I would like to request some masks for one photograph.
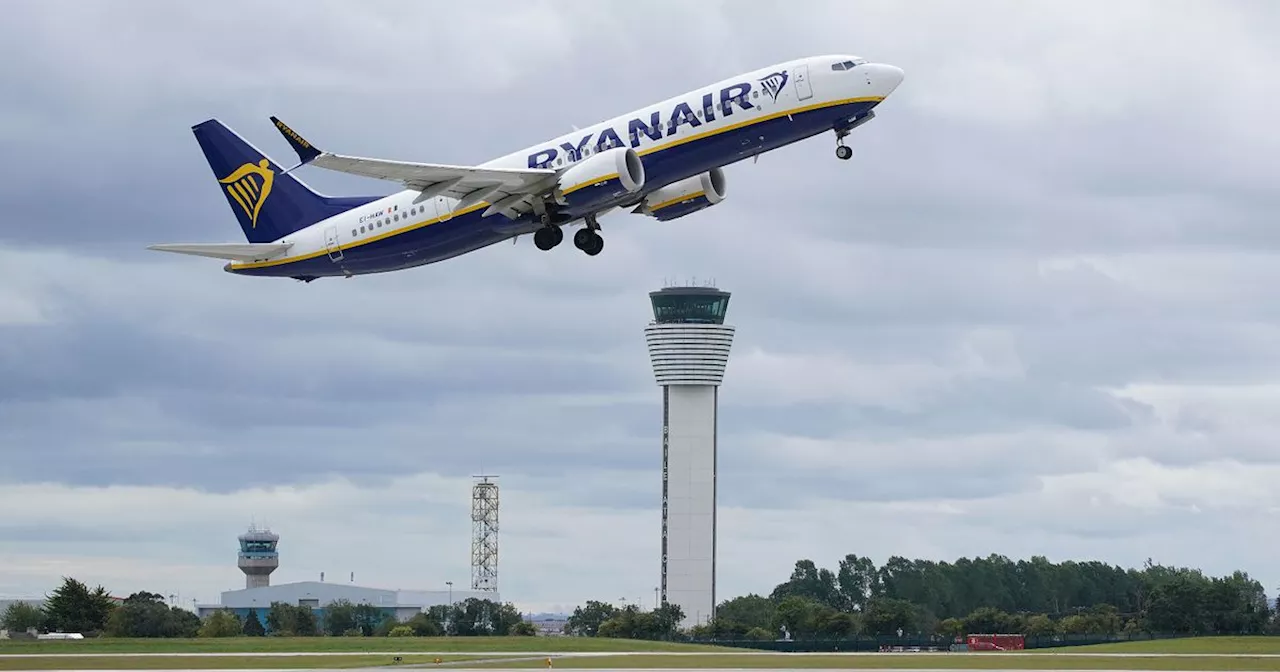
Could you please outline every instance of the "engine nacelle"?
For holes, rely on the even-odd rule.
[[[669,221],[704,209],[723,201],[726,195],[726,183],[724,174],[721,168],[717,167],[709,171],[662,187],[647,195],[641,205],[641,212],[662,221]]]
[[[561,173],[555,195],[556,202],[574,214],[594,211],[614,200],[636,192],[643,188],[645,180],[645,170],[637,152],[630,147],[617,147],[589,156]]]

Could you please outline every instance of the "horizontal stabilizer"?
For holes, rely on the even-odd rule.
[[[292,243],[194,243],[190,244],[165,244],[151,245],[146,249],[237,261],[250,261],[267,259],[283,253],[291,247]]]

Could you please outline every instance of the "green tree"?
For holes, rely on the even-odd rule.
[[[913,634],[921,630],[920,625],[922,618],[919,608],[914,604],[903,599],[881,597],[870,599],[863,615],[863,627],[865,633],[883,636],[896,635],[900,629],[904,635]]]
[[[251,608],[246,615],[242,628],[243,635],[259,637],[265,635],[265,629],[258,616],[256,609]]]
[[[171,622],[169,608],[162,595],[144,591],[131,594],[124,602],[110,614],[104,634],[111,637],[153,638],[173,636],[170,632]]]
[[[198,634],[201,624],[199,617],[190,611],[166,605],[163,595],[142,591],[129,595],[118,608],[114,609],[108,619],[104,634],[114,637],[150,638],[193,637]]]
[[[1006,633],[1021,632],[1021,628],[1008,613],[992,607],[982,607],[973,611],[962,620],[963,626],[966,634],[985,633]]]
[[[604,622],[617,615],[618,610],[610,604],[594,600],[590,600],[584,605],[576,607],[566,621],[563,630],[566,634],[577,636],[596,637],[600,627]]]
[[[507,636],[513,634],[513,630],[524,622],[523,616],[517,608],[511,603],[500,604],[492,603],[489,612],[489,633],[500,636]]]
[[[170,616],[169,637],[190,638],[197,636],[202,622],[196,613],[174,606],[170,608]]]
[[[319,635],[320,633],[315,612],[311,608],[302,606],[295,606],[295,628],[294,635],[302,637],[311,637]]]
[[[604,637],[644,640],[672,640],[678,631],[678,624],[685,617],[682,610],[678,605],[667,603],[649,612],[641,612],[637,606],[632,604],[623,608],[614,616],[600,626],[597,636]]]
[[[405,625],[401,625],[393,628],[389,631],[388,635],[392,637],[410,637],[415,635],[413,629]]]
[[[208,616],[199,629],[198,636],[204,638],[234,637],[242,634],[243,627],[239,619],[231,612],[227,610],[219,609]]]
[[[325,632],[331,636],[340,636],[349,630],[356,628],[357,624],[355,606],[348,599],[339,599],[325,606],[323,620]]]
[[[63,582],[45,601],[46,627],[49,631],[66,632],[93,633],[102,632],[106,627],[107,621],[115,606],[105,588],[98,586],[92,591],[83,583],[69,577],[64,577]]]
[[[967,634],[965,624],[961,619],[952,617],[941,620],[937,629],[938,634],[948,638],[962,637]]]
[[[401,624],[394,615],[387,615],[378,624],[374,631],[373,636],[382,637],[389,636],[390,632]]]
[[[787,597],[800,597],[838,609],[845,606],[843,597],[837,586],[836,577],[830,570],[818,568],[812,560],[805,559],[796,562],[792,575],[788,581],[777,586],[770,596],[775,600],[781,600]]]
[[[838,589],[842,599],[843,607],[858,611],[865,609],[868,600],[877,595],[881,589],[879,585],[875,564],[868,558],[849,553],[840,562],[836,578]]]
[[[415,636],[426,637],[442,636],[445,632],[444,625],[429,613],[422,612],[415,615],[407,621],[404,625],[410,628]]]
[[[382,621],[388,617],[382,610],[375,606],[370,604],[360,604],[355,607],[354,614],[356,626],[363,636],[372,636],[377,630]]]
[[[453,605],[439,605],[439,609],[433,607],[427,614],[443,626],[447,634],[461,636],[484,636],[489,635],[502,636],[508,634],[523,618],[512,603],[500,604],[487,599],[469,598]]]
[[[1198,571],[1180,570],[1175,572],[1158,574],[1147,592],[1146,618],[1150,628],[1157,632],[1181,634],[1199,634],[1207,631],[1206,600],[1211,582]]]
[[[311,608],[280,602],[273,602],[270,606],[266,618],[266,626],[272,636],[315,636],[319,634],[316,617]]]
[[[825,605],[813,599],[796,595],[792,595],[781,599],[778,603],[777,610],[777,626],[785,629],[792,639],[807,639],[814,638],[817,632],[817,619],[819,612]]]
[[[1024,633],[1026,636],[1041,637],[1046,637],[1056,634],[1056,626],[1052,620],[1046,614],[1038,614],[1028,619]]]
[[[773,633],[777,633],[777,603],[772,599],[755,594],[750,594],[722,602],[717,608],[715,615],[710,623],[699,629],[699,635],[704,638],[731,639],[747,637],[747,633],[754,629],[761,629]]]
[[[537,628],[529,621],[522,620],[511,628],[508,634],[514,636],[537,636]]]
[[[20,631],[24,632],[32,628],[39,630],[44,628],[46,619],[45,614],[40,608],[22,601],[18,601],[9,605],[0,621],[4,628],[13,631]]]

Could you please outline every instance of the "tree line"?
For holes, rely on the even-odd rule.
[[[863,636],[904,636],[952,639],[971,633],[1020,633],[1028,636],[1150,634],[1172,635],[1280,633],[1280,598],[1273,610],[1260,583],[1241,570],[1223,577],[1209,577],[1197,569],[1170,567],[1147,561],[1141,569],[1126,569],[1097,561],[1053,563],[1039,556],[1017,561],[998,555],[949,562],[891,557],[879,568],[868,558],[850,554],[841,559],[836,569],[819,568],[812,560],[798,560],[789,579],[778,585],[768,595],[750,594],[719,603],[714,618],[683,633],[662,630],[644,631],[641,638],[684,638],[698,640],[830,639]],[[598,601],[577,608],[564,627],[567,634],[587,636],[618,636],[619,629],[604,625],[615,621],[621,611]]]
[[[135,593],[117,603],[101,585],[91,590],[86,584],[69,577],[45,601],[43,607],[21,602],[12,603],[0,618],[0,625],[12,632],[77,632],[89,637],[161,637],[312,636],[422,636],[535,635],[537,629],[525,620],[513,604],[471,598],[449,605],[435,605],[405,621],[398,621],[395,614],[374,606],[339,600],[317,609],[274,601],[262,614],[251,608],[243,616],[224,608],[202,619],[191,611],[166,604],[163,595],[144,591]]]

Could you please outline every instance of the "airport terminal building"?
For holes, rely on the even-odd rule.
[[[344,599],[355,605],[372,605],[381,609],[385,615],[392,615],[402,622],[434,606],[460,602],[473,598],[501,602],[497,592],[460,590],[446,591],[402,590],[380,589],[349,584],[314,581],[299,582],[226,591],[221,594],[220,604],[196,604],[196,612],[202,619],[218,610],[230,610],[243,620],[251,610],[255,610],[259,621],[265,625],[265,617],[273,601],[298,606],[309,607],[317,612],[317,616],[322,620],[325,606]]]

